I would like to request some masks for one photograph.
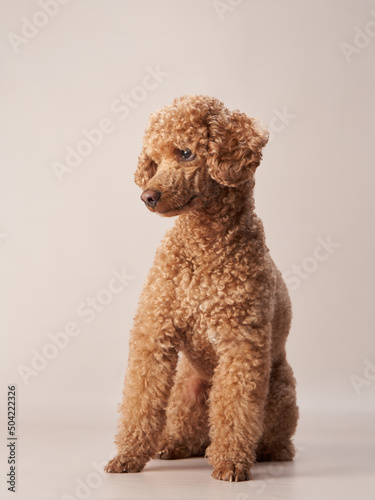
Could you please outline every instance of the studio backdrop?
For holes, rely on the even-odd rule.
[[[256,212],[264,222],[269,248],[289,287],[295,316],[286,351],[298,382],[298,399],[302,411],[364,411],[374,409],[375,360],[373,316],[374,282],[374,112],[375,5],[368,1],[323,1],[107,0],[22,0],[0,2],[1,47],[0,250],[1,350],[1,420],[6,421],[6,386],[17,385],[19,425],[104,424],[114,429],[127,361],[129,333],[141,288],[161,238],[173,222],[146,211],[133,177],[149,114],[185,94],[203,94],[218,97],[230,109],[238,109],[263,121],[271,135],[255,179]]]

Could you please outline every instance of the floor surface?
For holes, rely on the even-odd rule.
[[[15,494],[7,491],[4,480],[7,468],[2,446],[1,466],[0,497],[22,500],[31,499],[51,499],[68,500],[77,499],[182,500],[214,499],[237,500],[263,499],[328,500],[373,500],[375,496],[375,419],[373,414],[341,415],[303,414],[295,441],[299,453],[293,463],[268,463],[256,464],[253,469],[254,481],[235,483],[222,482],[211,478],[211,467],[203,457],[174,461],[152,460],[142,473],[114,475],[104,473],[102,469],[113,449],[112,441],[114,429],[85,427],[42,428],[37,426],[20,430],[18,446],[17,479],[17,490]]]

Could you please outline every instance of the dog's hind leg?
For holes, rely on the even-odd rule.
[[[172,459],[185,458],[195,456],[203,456],[209,443],[208,408],[208,399],[209,387],[208,383],[200,378],[198,374],[186,358],[184,355],[179,360],[175,382],[170,396],[166,413],[167,415],[167,421],[160,441],[159,450],[159,457],[162,459]]]
[[[298,407],[296,403],[295,381],[292,370],[284,355],[281,359],[275,362],[272,367],[269,385],[269,391],[265,409],[263,434],[257,449],[256,456],[256,461],[274,461],[292,460],[295,454],[295,450],[291,440],[296,428],[299,414]]]

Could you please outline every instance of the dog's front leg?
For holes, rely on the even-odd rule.
[[[240,332],[223,341],[218,341],[217,350],[219,361],[215,371],[212,389],[210,395],[210,430],[211,444],[207,450],[207,456],[214,469],[212,476],[217,479],[232,481],[241,481],[251,479],[250,469],[255,459],[256,448],[262,432],[264,406],[268,392],[270,369],[270,327],[251,329],[244,335]]]
[[[120,409],[120,418],[119,431],[116,438],[118,450],[116,457],[109,462],[106,468],[107,472],[119,473],[128,472],[139,472],[156,452],[159,438],[165,424],[166,417],[165,412],[174,377],[178,356],[173,344],[173,329],[171,323],[158,324],[157,319],[145,311],[140,311],[136,317],[135,326],[131,335],[128,367],[125,379],[124,396]]]

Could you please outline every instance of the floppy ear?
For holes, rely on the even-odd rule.
[[[148,183],[155,174],[157,169],[156,164],[145,152],[143,148],[138,158],[138,165],[136,171],[134,175],[134,179],[136,184],[144,190]]]
[[[208,132],[209,136],[208,149],[208,173],[215,180],[221,184],[232,187],[240,185],[250,179],[253,175],[262,158],[262,149],[268,141],[268,132],[259,121],[237,111],[232,112],[222,112],[216,115],[213,115],[208,118]]]

